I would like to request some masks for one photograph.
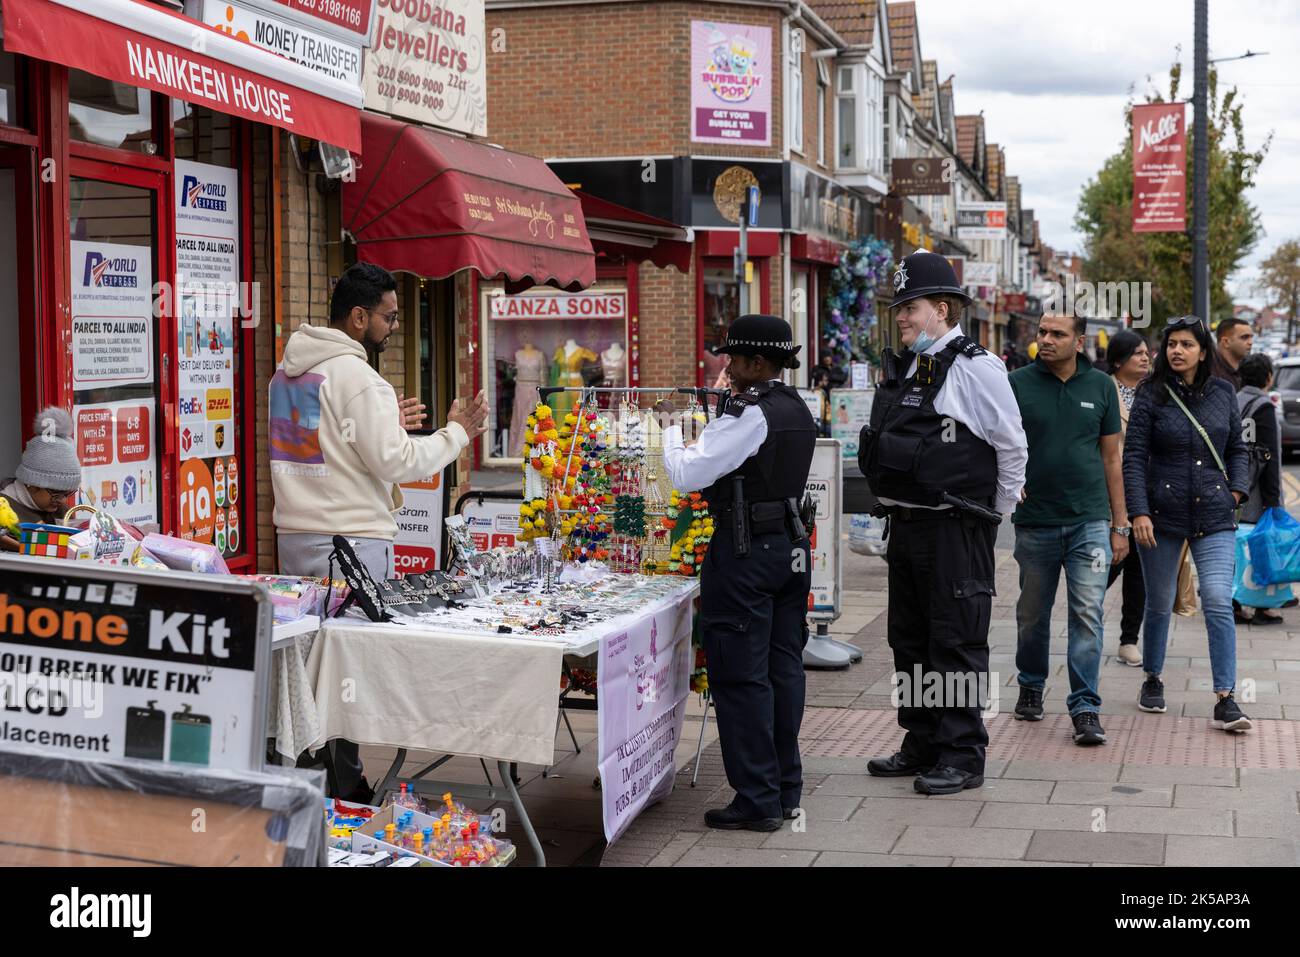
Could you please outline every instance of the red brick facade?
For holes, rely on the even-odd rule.
[[[731,3],[668,2],[616,3],[487,10],[489,51],[494,37],[505,40],[505,50],[488,54],[489,139],[508,148],[549,159],[654,158],[662,163],[674,156],[784,160],[785,121],[783,51],[784,8]],[[695,20],[750,24],[771,29],[771,143],[769,147],[698,143],[691,141],[691,22]],[[689,275],[643,263],[639,268],[640,371],[642,386],[694,385],[698,379],[699,251]],[[805,29],[803,55],[803,150],[788,157],[828,176],[834,163],[833,86],[826,93],[824,165],[817,162],[817,38]],[[770,310],[782,315],[786,303],[783,260],[779,254],[768,261]],[[635,69],[624,69],[619,50],[636,51]]]

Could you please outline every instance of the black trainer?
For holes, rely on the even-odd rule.
[[[1167,709],[1164,697],[1164,689],[1162,681],[1156,676],[1148,675],[1141,689],[1138,706],[1139,710],[1150,713],[1165,713]]]
[[[1085,711],[1072,716],[1074,728],[1073,737],[1074,743],[1081,746],[1089,746],[1103,744],[1106,740],[1105,732],[1099,721],[1099,716],[1096,712]]]
[[[1216,702],[1213,713],[1212,727],[1229,732],[1244,733],[1252,728],[1251,719],[1241,711],[1231,693]]]
[[[1020,690],[1018,701],[1014,710],[1015,720],[1042,721],[1044,716],[1043,701],[1043,692],[1022,686]]]

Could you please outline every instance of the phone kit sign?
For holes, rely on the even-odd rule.
[[[223,583],[217,588],[201,576],[151,573],[95,567],[82,570],[54,561],[0,559],[0,743],[34,746],[92,759],[135,759],[239,770],[259,770],[264,762],[264,686],[271,615],[268,597],[252,583]]]

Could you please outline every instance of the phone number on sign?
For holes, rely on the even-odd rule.
[[[359,29],[362,23],[364,6],[368,6],[369,0],[313,0],[280,0],[292,8],[317,15],[340,25]]]
[[[376,88],[379,96],[391,101],[421,105],[429,109],[437,111],[443,109],[444,102],[443,97],[429,94],[422,94],[418,89],[414,89],[404,86],[396,86],[391,83],[379,82]]]
[[[444,92],[444,83],[429,77],[423,77],[418,73],[407,70],[400,70],[396,67],[380,65],[377,70],[377,78],[382,81],[394,81],[399,84],[418,88],[422,87],[425,92],[440,94]]]

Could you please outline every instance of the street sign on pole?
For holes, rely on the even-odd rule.
[[[752,228],[758,226],[758,218],[761,199],[759,187],[755,185],[748,186],[747,225]]]

